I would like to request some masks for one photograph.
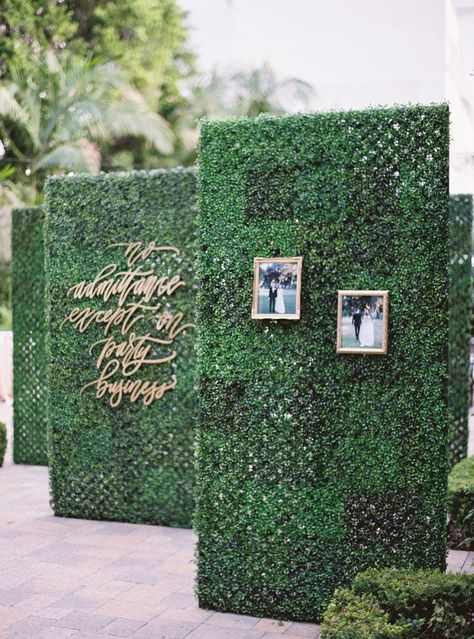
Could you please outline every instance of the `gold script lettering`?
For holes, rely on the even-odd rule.
[[[110,407],[118,407],[126,395],[133,404],[140,399],[147,407],[177,386],[177,377],[173,373],[170,380],[162,382],[134,377],[149,366],[170,365],[177,358],[177,350],[160,353],[160,349],[170,347],[178,336],[195,327],[193,323],[185,322],[183,312],[173,314],[169,309],[169,302],[164,303],[176,290],[186,285],[179,275],[160,275],[155,273],[151,258],[160,261],[158,253],[172,253],[176,258],[181,253],[174,246],[159,246],[154,240],[146,245],[138,241],[111,244],[108,248],[122,248],[128,270],[122,270],[119,263],[112,262],[101,268],[91,280],[82,280],[68,289],[67,293],[78,305],[72,308],[61,323],[61,327],[68,324],[81,334],[86,333],[91,326],[100,326],[104,338],[95,341],[89,348],[89,353],[97,352],[96,368],[98,372],[98,377],[82,386],[80,393],[94,387],[96,400],[107,396]],[[95,300],[115,304],[108,308],[98,308]],[[144,322],[146,329],[142,334],[138,327]],[[87,299],[90,305],[84,306],[79,304]]]

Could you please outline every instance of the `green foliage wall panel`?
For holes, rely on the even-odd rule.
[[[467,455],[469,428],[469,367],[471,324],[471,255],[472,221],[472,195],[451,195],[449,208],[450,224],[449,240],[450,274],[449,355],[449,376],[448,401],[451,412],[451,418],[449,438],[451,466]]]
[[[57,515],[189,527],[194,504],[193,493],[194,476],[193,449],[196,408],[194,350],[195,328],[188,328],[171,339],[166,318],[182,313],[184,323],[193,323],[195,302],[194,256],[195,246],[195,176],[191,170],[174,170],[51,179],[47,185],[47,260],[49,307],[49,350],[51,491],[54,510]],[[81,282],[95,282],[100,272],[104,277],[100,282],[122,282],[124,287],[100,292],[100,287],[74,299],[70,288]],[[130,254],[126,258],[124,243],[143,242],[140,252],[151,243],[179,249],[179,255],[171,250],[153,251],[146,255]],[[179,277],[185,282],[173,294],[159,293],[155,285],[163,278]],[[146,282],[145,289],[130,288],[123,278],[137,269],[141,272],[131,276],[131,282]],[[139,337],[147,336],[148,353],[139,355]],[[111,312],[131,311],[129,319],[120,318]],[[86,309],[98,314],[89,322]],[[163,363],[155,362],[174,354],[175,358]],[[105,339],[110,339],[108,352],[104,353]],[[119,344],[127,344],[128,352],[120,351]],[[161,384],[166,384],[165,393],[159,398]],[[146,360],[143,365],[135,367],[140,358]],[[104,375],[105,382],[94,385]],[[140,274],[149,273],[150,280]]]
[[[320,619],[334,589],[368,566],[445,567],[446,478],[447,470],[448,222],[448,107],[420,106],[207,123],[202,128],[199,162],[199,208],[198,275],[201,287],[198,299],[198,350],[201,415],[198,433],[198,475],[196,526],[198,534],[198,593],[201,606],[255,615],[306,620]],[[389,289],[390,295],[388,356],[337,355],[336,351],[337,289]],[[253,261],[255,256],[303,256],[301,319],[294,322],[251,320]]]
[[[12,297],[14,385],[14,461],[18,463],[47,465],[46,427],[47,419],[45,342],[45,284],[44,261],[44,210],[40,207],[14,209],[12,213]]]

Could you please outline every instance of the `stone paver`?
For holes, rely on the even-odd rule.
[[[110,637],[129,637],[133,639],[286,639],[318,639],[321,630],[316,624],[279,621],[200,609],[194,595],[194,533],[188,530],[120,523],[57,518],[52,515],[48,499],[48,476],[46,468],[31,466],[15,466],[9,459],[0,471],[0,639],[106,639]],[[454,551],[449,554],[449,569],[455,571],[470,571],[474,553]],[[0,421],[11,423],[9,410],[0,404]]]
[[[285,622],[268,619],[262,619],[254,625],[254,629],[264,632],[268,634],[282,635],[290,626],[290,622]]]
[[[285,632],[283,636],[287,638],[290,636],[309,639],[316,639],[320,636],[320,631],[318,627],[315,627],[315,624],[304,623],[298,622],[293,622]]]
[[[142,621],[138,621],[122,618],[117,618],[102,629],[101,633],[108,635],[118,637],[127,637],[146,624]]]

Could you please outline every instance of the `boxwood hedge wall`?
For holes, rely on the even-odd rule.
[[[469,428],[469,368],[471,325],[471,253],[472,231],[472,195],[450,195],[449,215],[450,219],[449,241],[450,245],[450,304],[449,327],[449,376],[448,401],[451,412],[449,441],[451,466],[467,455]]]
[[[51,391],[49,420],[52,502],[56,515],[189,527],[194,504],[193,442],[196,411],[194,328],[181,333],[171,345],[159,345],[148,358],[164,357],[175,349],[177,357],[165,365],[145,365],[132,377],[151,382],[168,383],[174,373],[177,379],[176,387],[148,406],[140,398],[133,403],[126,394],[118,407],[110,407],[108,395],[97,399],[93,388],[79,389],[98,377],[97,363],[98,349],[92,344],[104,338],[103,326],[94,322],[81,334],[70,322],[62,323],[73,308],[113,309],[117,306],[116,294],[105,302],[99,298],[73,300],[67,293],[70,287],[84,280],[91,281],[104,266],[112,262],[129,271],[121,247],[109,248],[114,243],[137,241],[175,246],[181,251],[179,257],[170,251],[148,256],[144,261],[138,260],[132,267],[149,268],[158,276],[178,274],[187,283],[169,297],[151,298],[147,304],[160,304],[160,312],[183,313],[186,322],[193,321],[195,305],[195,175],[191,170],[178,170],[54,178],[46,186],[47,226],[47,264],[49,307],[49,384]],[[156,333],[151,311],[144,310],[145,319],[133,327],[138,336],[148,331],[151,336],[165,338],[164,333]],[[120,326],[112,326],[105,336],[121,341]],[[144,300],[132,293],[126,303]],[[119,375],[111,378],[119,383]]]
[[[46,368],[44,335],[46,330],[45,321],[45,287],[43,230],[44,224],[44,210],[40,207],[13,209],[12,216],[12,297],[14,385],[14,461],[18,463],[47,465],[46,427],[47,423],[47,409],[45,376]]]
[[[199,158],[199,210],[198,273],[201,289],[198,298],[198,350],[201,417],[198,432],[198,476],[196,526],[198,534],[198,593],[200,606],[255,615],[318,621],[334,590],[364,568],[388,566],[444,568],[446,547],[448,276],[448,108],[444,104],[203,123]],[[388,289],[390,293],[388,356],[336,355],[337,289]],[[253,257],[303,256],[301,320],[289,321],[251,320]]]

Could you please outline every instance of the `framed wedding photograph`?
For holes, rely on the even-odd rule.
[[[386,355],[388,348],[388,304],[389,292],[381,290],[338,290],[337,352],[343,354],[361,354]]]
[[[252,311],[252,319],[298,320],[300,316],[302,257],[290,257],[286,258],[254,258],[254,277]]]

